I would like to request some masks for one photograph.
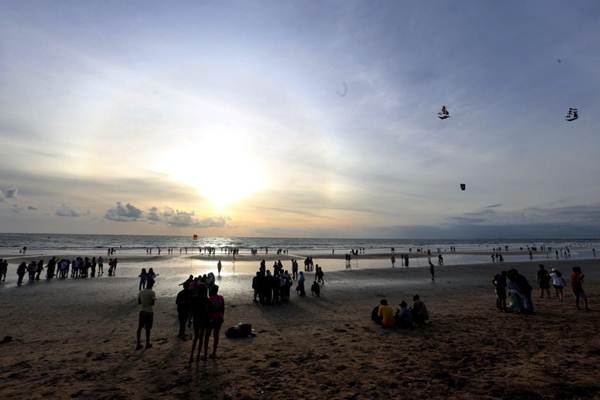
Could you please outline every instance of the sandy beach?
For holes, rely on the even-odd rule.
[[[497,267],[488,265],[438,267],[438,281],[431,283],[427,268],[368,269],[330,272],[320,298],[293,296],[289,305],[261,306],[252,303],[248,274],[228,274],[218,281],[226,301],[225,328],[240,321],[252,323],[257,335],[253,338],[232,340],[222,336],[218,359],[187,364],[191,342],[178,340],[175,300],[179,282],[188,275],[185,268],[158,277],[152,350],[135,351],[137,278],[124,277],[43,282],[18,288],[7,284],[0,289],[1,305],[0,336],[12,335],[13,341],[0,345],[0,393],[3,399],[42,398],[117,399],[140,398],[296,399],[447,398],[599,398],[600,351],[598,299],[600,292],[600,262],[577,260],[587,277],[586,287],[593,312],[575,311],[573,296],[568,293],[563,304],[554,299],[539,299],[535,292],[536,315],[527,316],[499,313],[495,308],[495,299],[490,280]],[[395,308],[401,300],[410,301],[418,292],[432,313],[431,325],[409,331],[387,331],[370,322],[370,310],[385,296]],[[533,284],[537,263],[522,263],[515,265]],[[561,261],[547,265],[568,272],[574,261]]]

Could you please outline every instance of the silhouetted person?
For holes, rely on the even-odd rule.
[[[190,291],[187,284],[184,284],[182,290],[178,294],[176,300],[177,309],[179,324],[179,330],[178,337],[181,339],[185,339],[185,330],[186,324],[190,315],[191,303],[191,296]]]
[[[209,290],[208,307],[208,316],[209,324],[205,334],[204,349],[204,356],[206,357],[208,350],[208,346],[211,333],[213,337],[213,350],[210,358],[215,359],[219,341],[220,330],[224,320],[224,312],[225,308],[224,299],[218,292],[219,287],[216,285],[212,285]]]
[[[139,317],[137,333],[137,343],[136,350],[142,349],[141,340],[141,333],[142,329],[145,329],[146,337],[146,344],[145,348],[148,349],[152,347],[150,343],[150,335],[153,323],[153,307],[156,301],[156,294],[152,289],[153,285],[153,281],[148,281],[146,287],[146,288],[138,293],[138,304],[142,307],[139,313]]]

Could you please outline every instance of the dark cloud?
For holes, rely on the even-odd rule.
[[[489,205],[485,207],[484,208],[488,209],[501,207],[503,205],[500,203],[495,204]]]
[[[104,218],[112,221],[125,222],[132,221],[136,221],[142,218],[143,212],[142,210],[129,203],[123,205],[121,202],[117,202],[115,207],[108,209],[105,214]]]
[[[84,214],[78,211],[67,205],[63,204],[55,211],[55,216],[66,217],[79,217]]]
[[[38,208],[33,206],[28,206],[27,209],[33,211],[38,210]]]

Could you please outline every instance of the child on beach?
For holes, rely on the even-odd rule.
[[[562,276],[561,272],[553,268],[549,274],[552,280],[552,284],[555,290],[556,297],[562,302],[564,298],[563,291],[565,284],[564,280]]]
[[[398,309],[395,316],[396,324],[399,328],[404,329],[413,328],[413,322],[412,313],[407,304],[404,300],[400,304],[400,309]]]

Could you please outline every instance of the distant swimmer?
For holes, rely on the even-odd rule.
[[[446,106],[444,105],[441,110],[438,114],[438,118],[444,120],[450,117],[450,115],[448,110]]]

